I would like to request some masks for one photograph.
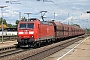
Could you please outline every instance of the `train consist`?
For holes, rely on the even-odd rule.
[[[39,46],[41,42],[48,42],[49,41],[50,42],[54,40],[60,40],[60,39],[72,37],[81,35],[85,34],[85,30],[81,28],[74,26],[69,25],[57,22],[51,21],[41,21],[35,18],[32,18],[28,21],[20,21],[18,25],[18,30],[17,37],[18,35],[17,43],[18,41],[18,46],[30,46],[35,45]]]

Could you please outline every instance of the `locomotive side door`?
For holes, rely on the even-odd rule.
[[[41,37],[41,33],[40,24],[38,24],[38,39],[42,38]]]

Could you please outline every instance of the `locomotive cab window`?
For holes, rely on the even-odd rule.
[[[19,28],[23,29],[26,28],[34,28],[34,23],[24,23],[19,25],[21,26]]]
[[[28,23],[27,26],[27,28],[34,28],[34,23]]]
[[[19,25],[21,26],[18,28],[22,28],[20,29],[25,28],[26,28],[26,24],[24,23]]]

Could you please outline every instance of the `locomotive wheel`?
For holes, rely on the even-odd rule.
[[[20,45],[17,45],[16,48],[20,48]]]
[[[35,48],[37,47],[37,43],[36,42],[32,42],[31,44],[30,42],[30,47]]]
[[[18,42],[19,43],[15,46],[18,48],[20,48],[20,43]]]
[[[40,44],[42,43],[38,42],[35,44],[37,45],[36,48],[38,48],[42,45]]]
[[[29,45],[28,43],[28,47],[31,47],[30,43]]]

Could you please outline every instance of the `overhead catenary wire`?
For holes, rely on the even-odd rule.
[[[25,4],[19,3],[19,4],[27,7],[31,9],[33,9],[39,13],[32,13],[32,15],[40,14],[39,10],[35,8],[33,8]],[[68,11],[64,9],[57,4],[53,1],[50,0],[49,2],[51,2],[55,5],[59,7],[59,8],[65,10],[63,11],[69,12]],[[44,0],[43,0],[43,2],[47,2]],[[21,0],[17,1],[20,2],[20,1]],[[69,13],[66,14],[68,15]],[[26,1],[28,0],[24,0]],[[48,5],[47,7],[49,7]],[[25,3],[26,3],[26,2],[25,1]],[[51,7],[50,6],[50,8],[51,8]],[[56,11],[55,12],[56,14]]]
[[[64,9],[53,1],[52,0],[48,1],[43,0],[43,2],[51,2],[55,5],[61,9],[62,9],[68,12],[68,11]]]
[[[60,6],[56,3],[54,1],[50,0],[49,1],[43,0],[43,2],[50,2],[57,6],[58,7],[60,8],[58,9],[63,9],[63,11],[67,12],[67,16],[69,17],[70,13],[65,9]],[[56,13],[56,12],[57,11],[53,12]],[[68,23],[69,25],[69,20]],[[49,7],[48,5],[47,7]],[[67,3],[67,2],[66,1],[66,3]],[[50,8],[51,8],[51,7],[50,6]],[[54,10],[54,9],[53,8],[53,10]],[[61,12],[60,11],[60,13],[61,13]]]
[[[15,3],[15,1],[12,1],[10,0],[10,4],[19,4],[27,7],[31,9],[34,9],[35,11],[40,11],[37,9],[36,8],[33,8],[25,4],[22,4],[19,0],[18,1],[16,1],[16,3]],[[26,0],[25,0],[26,1]],[[14,2],[14,3],[13,3]]]

